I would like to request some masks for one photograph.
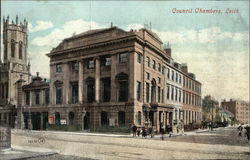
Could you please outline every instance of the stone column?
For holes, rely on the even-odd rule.
[[[78,75],[79,73],[78,87],[78,91],[79,103],[82,104],[83,102],[83,65],[81,61],[77,62],[79,63],[79,71]]]
[[[49,90],[50,94],[49,92],[50,96],[49,100],[50,98],[50,104],[54,105],[55,103],[55,98],[56,94],[55,93],[54,80],[53,81],[54,73],[54,66],[50,65],[50,76],[51,80],[50,85],[50,92]]]
[[[98,56],[95,60],[95,100],[98,104],[100,101],[100,59]]]
[[[40,130],[43,130],[43,113],[41,111],[40,118],[41,119],[40,126]]]
[[[30,105],[28,106],[32,106],[33,102],[33,94],[31,90],[30,93]]]
[[[190,113],[190,111],[187,110],[186,112],[187,116],[187,122],[186,120],[187,124],[187,126],[190,122],[189,111]]]
[[[117,55],[112,55],[111,58],[111,100],[109,101],[114,102],[116,102],[116,96],[117,98],[116,92],[117,94],[116,87],[116,83],[117,67]]]
[[[183,123],[185,126],[186,122],[186,110],[183,110]]]
[[[64,66],[63,71],[64,75],[63,73],[63,82],[64,80],[63,85],[63,92],[64,90],[63,95],[63,97],[65,97],[64,99],[64,103],[67,104],[69,103],[69,78],[70,78],[69,74],[70,76],[69,71],[70,73],[69,65],[70,64],[66,63],[62,66]]]

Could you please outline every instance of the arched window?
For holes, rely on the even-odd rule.
[[[12,38],[11,43],[11,57],[15,57],[15,42]]]
[[[19,59],[22,59],[23,55],[22,56],[23,50],[23,45],[21,40],[19,43]]]
[[[108,126],[109,125],[108,114],[107,112],[103,111],[101,113],[101,126]]]
[[[69,125],[73,125],[74,123],[74,119],[75,115],[74,112],[69,112]]]
[[[55,112],[55,123],[56,125],[60,125],[60,113],[59,112]]]
[[[154,78],[151,82],[151,102],[156,102],[156,82]]]
[[[121,126],[125,126],[125,112],[123,111],[119,111],[118,114],[118,125]]]
[[[118,95],[119,93],[118,97],[119,96],[118,100],[121,102],[125,102],[128,101],[128,91],[129,93],[128,84],[128,75],[124,73],[121,73],[116,76],[118,83],[118,90],[119,88]]]
[[[138,125],[141,125],[141,113],[142,112],[138,111]]]

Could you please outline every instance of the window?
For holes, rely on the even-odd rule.
[[[175,101],[177,101],[178,93],[178,89],[176,87],[175,92]]]
[[[123,63],[127,62],[128,57],[127,53],[121,53],[119,56],[119,63]]]
[[[181,102],[181,90],[179,90],[179,102]]]
[[[186,94],[184,90],[183,92],[183,103],[185,103],[185,94]]]
[[[35,93],[35,104],[38,105],[40,104],[40,90],[36,90]]]
[[[141,82],[137,81],[137,100],[140,101],[141,95],[140,96],[141,86]]]
[[[149,87],[150,89],[149,83],[146,83],[146,102],[149,102]]]
[[[185,86],[185,77],[183,77],[183,86]]]
[[[141,125],[141,113],[142,112],[138,111],[138,125]]]
[[[161,78],[159,76],[158,78],[158,82],[160,85],[161,81]]]
[[[72,67],[72,71],[78,72],[79,70],[79,63],[77,62],[73,62],[71,66]]]
[[[73,83],[71,86],[71,92],[72,96],[71,99],[72,97],[71,102],[74,104],[78,102],[78,84],[77,83]]]
[[[146,72],[147,81],[148,80],[150,80],[150,73]]]
[[[181,85],[182,82],[182,78],[180,74],[179,76],[179,82]]]
[[[118,125],[121,126],[125,126],[125,112],[123,111],[119,111],[118,114]]]
[[[16,45],[14,40],[12,38],[11,43],[11,57],[13,57],[14,59],[15,55],[15,45]]]
[[[150,67],[150,59],[151,58],[147,57],[147,66]]]
[[[156,85],[156,81],[153,79],[151,82],[151,102],[154,102],[152,103],[156,102],[156,97],[157,99],[156,94],[156,88],[157,90]]]
[[[158,103],[160,103],[161,95],[161,89],[158,85]]]
[[[26,96],[26,105],[30,105],[30,91],[27,91],[25,92]]]
[[[93,69],[95,66],[94,60],[88,60],[87,65],[88,70],[89,69]]]
[[[49,93],[49,89],[45,89],[45,104],[49,104],[49,100],[50,96]]]
[[[137,53],[137,61],[140,65],[141,64],[142,56],[141,54]]]
[[[162,91],[161,95],[162,99],[161,100],[163,104],[164,102],[164,89],[162,89]]]
[[[103,101],[105,102],[109,102],[110,101],[111,91],[111,82],[110,78],[106,78],[102,80],[103,88]]]
[[[87,87],[87,102],[90,103],[94,102],[95,98],[95,79],[89,77],[89,79],[88,77],[86,81]]]
[[[170,87],[172,88],[171,96],[171,100],[174,100],[174,87]]]
[[[161,65],[162,64],[158,63],[158,71],[161,72]]]
[[[119,81],[119,100],[120,102],[124,102],[128,101],[128,81]]]
[[[156,63],[154,59],[153,62],[153,69],[156,69]]]
[[[172,69],[172,81],[174,81],[174,71]]]
[[[107,112],[103,111],[101,113],[101,126],[108,126],[109,125],[108,114]]]
[[[73,125],[74,123],[74,119],[75,115],[74,112],[69,112],[69,116],[68,114],[69,118],[69,125]]]
[[[169,80],[170,76],[170,70],[171,69],[167,68],[167,77]]]
[[[171,98],[169,97],[170,93],[170,87],[171,86],[167,85],[167,99]]]
[[[101,65],[104,66],[110,66],[111,64],[111,57],[109,56],[107,57],[106,55],[105,57],[101,57]]]
[[[178,73],[176,71],[176,82],[178,82]]]
[[[56,67],[56,72],[62,72],[62,65],[61,64],[57,64]]]
[[[21,40],[19,43],[19,59],[22,59],[22,55],[23,45]]]
[[[162,66],[162,73],[164,76],[165,72],[166,67],[164,66]]]
[[[62,87],[61,86],[57,86],[56,89],[56,104],[62,104]]]

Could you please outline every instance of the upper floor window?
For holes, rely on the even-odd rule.
[[[169,80],[170,76],[170,70],[171,69],[167,68],[167,77]]]
[[[150,98],[149,92],[150,88],[149,83],[146,83],[146,102],[149,102],[149,96]]]
[[[45,104],[49,104],[49,100],[50,96],[49,93],[49,89],[45,89]]]
[[[40,90],[36,90],[35,93],[35,104],[38,105],[40,104]]]
[[[77,71],[75,72],[79,71],[79,63],[75,62],[73,62],[71,68],[72,66],[72,71]]]
[[[56,67],[56,72],[62,72],[62,65],[61,64],[57,64]]]
[[[140,92],[141,90],[141,82],[137,81],[137,100],[140,101],[141,96]]]
[[[151,58],[147,57],[147,64],[149,68],[150,66],[150,59]]]
[[[162,64],[158,63],[158,71],[161,72],[161,65]]]
[[[158,85],[158,103],[162,102],[160,101],[161,99],[161,89]]]
[[[161,81],[161,78],[159,76],[158,78],[158,82],[160,85]]]
[[[174,71],[172,69],[172,79],[174,82]]]
[[[30,91],[26,91],[25,93],[26,97],[26,105],[30,105]]]
[[[182,82],[182,78],[180,74],[179,76],[179,82],[181,85]]]
[[[140,65],[142,60],[142,55],[138,53],[137,54],[137,61]]]
[[[147,81],[148,80],[150,80],[150,73],[146,72]]]
[[[11,57],[15,57],[15,49],[16,45],[14,40],[12,38],[11,43]]]
[[[178,89],[176,87],[175,92],[175,101],[177,101],[178,93]]]
[[[123,63],[127,62],[128,58],[128,57],[127,53],[123,53],[119,54],[119,63]]]
[[[19,43],[19,59],[22,59],[22,55],[23,45],[21,40]]]
[[[101,65],[104,66],[110,66],[111,64],[111,57],[109,56],[110,57],[105,57],[101,58]]]
[[[153,69],[156,69],[156,63],[154,59],[153,62]]]
[[[166,67],[164,66],[162,66],[162,73],[164,76],[165,72]]]
[[[170,87],[171,86],[167,85],[167,99],[171,98],[169,97],[170,93]]]
[[[56,86],[56,104],[62,104],[62,87],[60,86]]]
[[[88,70],[89,69],[93,69],[95,65],[94,60],[88,60],[87,65]]]
[[[176,82],[178,82],[178,73],[176,71]]]

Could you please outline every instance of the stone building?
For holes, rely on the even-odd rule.
[[[2,55],[0,55],[0,122],[3,124],[8,124],[14,126],[15,119],[16,115],[16,109],[18,106],[18,99],[21,98],[17,90],[17,86],[18,88],[17,82],[21,77],[25,83],[30,83],[30,65],[27,64],[27,43],[28,38],[27,33],[27,21],[20,22],[20,24],[17,16],[15,22],[10,22],[8,15],[7,19],[3,18],[3,61],[2,59]]]
[[[249,102],[247,102],[239,100],[234,100],[230,99],[229,101],[223,100],[221,103],[221,107],[231,112],[232,113],[233,113],[235,119],[240,123],[246,124],[250,124],[250,107]]]
[[[18,103],[21,107],[17,107],[18,127],[36,129],[46,129],[46,124],[54,124],[81,125],[83,130],[94,130],[100,127],[114,126],[117,127],[128,127],[132,124],[139,126],[153,126],[155,130],[159,131],[160,127],[170,129],[174,132],[178,132],[185,125],[196,123],[200,123],[201,117],[201,83],[195,80],[195,75],[188,72],[187,64],[180,64],[174,61],[171,55],[171,48],[164,48],[162,42],[158,36],[150,30],[144,28],[137,31],[132,30],[128,32],[116,27],[111,26],[110,28],[100,29],[87,31],[63,40],[57,47],[52,49],[47,55],[50,59],[50,80],[43,80],[38,74],[27,84],[23,76],[17,81],[17,85],[23,87],[17,87],[16,90],[21,93]]]

